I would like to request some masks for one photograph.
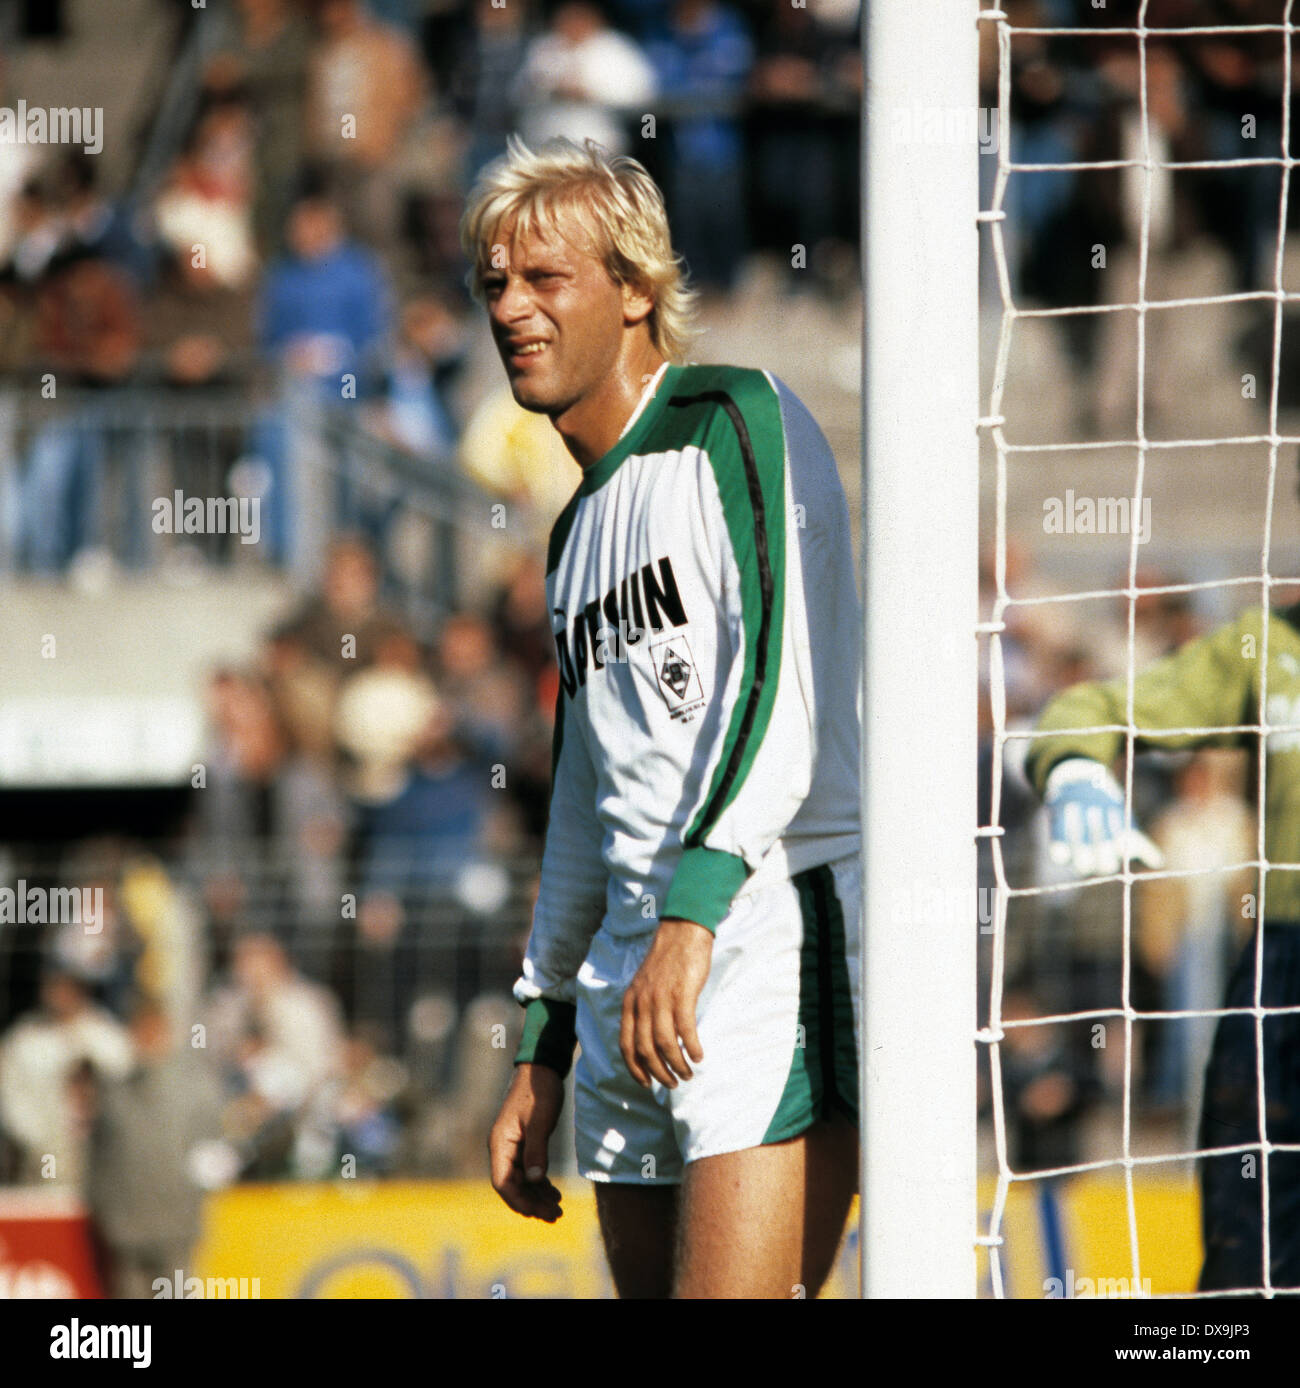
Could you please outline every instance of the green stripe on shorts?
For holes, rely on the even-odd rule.
[[[793,1047],[791,1066],[783,1094],[761,1143],[765,1145],[788,1140],[805,1131],[813,1122],[838,1112],[857,1122],[858,1075],[851,992],[846,955],[844,919],[831,868],[824,865],[793,876],[792,881],[799,894],[803,931],[800,959],[799,1025]]]

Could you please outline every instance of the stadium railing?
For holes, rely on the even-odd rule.
[[[386,595],[423,635],[441,613],[457,606],[461,560],[473,558],[467,542],[490,530],[492,498],[461,473],[450,455],[421,455],[368,430],[356,410],[324,402],[308,388],[253,395],[243,386],[184,391],[137,387],[97,391],[60,391],[55,401],[11,385],[0,388],[0,579],[22,572],[61,572],[79,549],[102,550],[126,570],[143,572],[182,552],[222,567],[252,560],[284,572],[301,588],[316,581],[329,537],[342,530],[362,532],[380,561]],[[259,499],[259,544],[245,545],[232,533],[167,534],[177,491],[185,497]]]
[[[245,934],[270,934],[284,946],[296,975],[326,992],[337,1010],[341,1036],[366,1045],[392,1134],[375,1174],[478,1175],[483,1135],[509,1071],[521,1016],[509,992],[519,971],[538,863],[528,857],[472,859],[440,880],[404,883],[394,890],[402,920],[391,932],[382,925],[395,919],[376,899],[381,893],[345,881],[340,861],[327,860],[305,869],[300,846],[284,840],[175,849],[126,844],[97,857],[92,849],[77,848],[75,865],[59,845],[9,845],[0,851],[0,886],[66,884],[105,878],[112,922],[94,934],[73,923],[0,924],[0,1049],[14,1023],[37,1006],[41,976],[51,968],[71,969],[92,985],[94,999],[124,1022],[144,992],[156,997],[172,1015],[179,1044],[190,1044],[195,1023],[209,1028],[204,1047],[232,1101],[249,1082],[229,1048],[218,1041],[216,1001],[230,985],[233,943]],[[328,1128],[340,1115],[316,1100],[240,1144],[248,1175],[289,1179],[321,1174],[301,1169],[275,1144],[289,1131],[308,1122]],[[0,1135],[0,1184],[19,1175],[16,1149]],[[356,894],[357,910],[341,911],[338,885]],[[333,914],[321,907],[321,877],[331,880]]]

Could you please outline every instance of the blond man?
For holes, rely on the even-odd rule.
[[[547,1151],[576,1042],[575,1117],[579,1167],[595,1184],[602,1235],[620,1296],[785,1297],[817,1294],[832,1265],[854,1189],[857,1151],[858,609],[846,506],[833,457],[817,424],[785,384],[761,369],[686,364],[694,304],[672,248],[660,191],[636,160],[559,140],[532,151],[515,139],[470,193],[462,239],[516,402],[549,417],[582,474],[549,539],[547,587],[559,664],[552,799],[538,900],[517,997],[527,1010],[515,1076],[489,1140],[493,1185],[514,1211],[551,1222],[561,1215],[560,1193],[547,1177]]]

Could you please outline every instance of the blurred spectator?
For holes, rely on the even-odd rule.
[[[667,29],[673,0],[611,0],[612,15],[620,26],[643,43],[662,37]]]
[[[418,646],[406,631],[396,625],[375,634],[374,660],[342,683],[336,711],[336,738],[351,763],[345,780],[353,797],[366,806],[386,803],[403,790],[411,757],[439,709],[439,700],[432,681],[423,670]]]
[[[491,615],[498,647],[523,669],[530,682],[541,679],[554,669],[554,636],[546,598],[545,563],[535,550],[515,555],[498,588]]]
[[[97,904],[93,929],[87,929],[82,921],[69,920],[47,927],[48,952],[54,967],[78,978],[91,989],[109,1011],[119,1015],[136,987],[136,969],[142,947],[118,888],[128,867],[125,842],[109,836],[86,841],[64,856],[58,874],[61,879],[75,884]]]
[[[1011,1139],[1010,1164],[1018,1172],[1049,1170],[1078,1163],[1081,1159],[1082,1119],[1099,1092],[1089,1052],[1078,1053],[1069,1046],[1067,1036],[1059,1025],[1039,1024],[1008,1027],[1001,1045],[1001,1060],[1006,1109],[1012,1120],[1009,1133]],[[1026,989],[1012,986],[1003,997],[1002,1019],[1023,1022],[1047,1015],[1042,1002]]]
[[[1010,265],[1018,291],[1050,306],[1091,306],[1101,300],[1105,284],[1092,265],[1091,248],[1098,243],[1116,249],[1123,237],[1119,182],[1113,169],[1052,169],[1011,179],[1007,189]],[[1052,61],[1048,39],[1029,34],[1013,50],[1010,72],[1013,121],[1011,136],[1018,160],[1043,164],[1090,163],[1115,156],[1119,138],[1113,113],[1082,124],[1072,102],[1068,72]],[[1068,314],[1055,320],[1069,359],[1082,381],[1078,393],[1079,428],[1086,437],[1098,428],[1093,381],[1102,329],[1097,314]],[[1032,27],[1043,20],[1039,0],[1016,0],[1014,22]],[[990,107],[998,101],[995,91],[985,94]]]
[[[368,890],[416,891],[455,884],[462,871],[480,857],[488,846],[487,836],[492,800],[492,768],[468,756],[454,733],[449,712],[436,709],[426,729],[420,735],[409,772],[397,794],[374,804],[368,819],[367,847],[363,863],[363,879]]]
[[[283,632],[299,640],[311,656],[341,676],[367,666],[373,661],[380,640],[391,631],[395,620],[379,600],[379,572],[371,549],[356,536],[344,534],[334,537],[327,553],[319,594],[311,594],[287,620]]]
[[[267,356],[291,374],[330,384],[338,396],[344,374],[361,372],[389,329],[389,290],[381,265],[369,252],[347,240],[338,202],[317,184],[304,193],[293,205],[288,232],[289,255],[269,268],[258,304],[259,340]]]
[[[284,736],[266,686],[260,679],[225,667],[214,672],[208,686],[209,715],[212,740],[206,761],[206,781],[199,799],[201,829],[216,861],[236,865],[247,843],[266,839],[272,828],[272,784],[284,756]]]
[[[744,192],[743,133],[737,116],[755,53],[747,29],[734,10],[713,0],[675,0],[666,34],[647,48],[657,70],[661,95],[670,103],[673,155],[667,174],[667,195],[676,248],[683,254],[697,286],[728,290],[733,286],[746,248]]]
[[[433,296],[422,296],[407,301],[401,312],[400,328],[387,373],[384,401],[373,419],[373,432],[431,460],[442,460],[450,455],[456,442],[456,425],[445,402],[445,391],[463,363],[465,347],[462,325],[445,303]],[[396,497],[393,504],[400,506],[403,498]]]
[[[244,289],[223,284],[206,263],[190,253],[165,256],[146,316],[145,360],[150,377],[177,389],[191,389],[238,382],[249,375],[251,346],[251,295]],[[188,494],[208,494],[208,486],[192,484],[198,470],[189,466],[193,461],[182,453],[174,459],[177,485]]]
[[[307,110],[308,153],[334,176],[350,230],[384,253],[392,248],[399,229],[401,185],[396,163],[401,145],[422,105],[425,81],[414,44],[399,30],[375,20],[360,0],[315,0],[314,9],[317,37],[309,59]]]
[[[456,735],[449,710],[436,704],[409,742],[406,760],[390,793],[363,800],[359,806],[360,831],[359,874],[360,885],[351,984],[355,1014],[385,1028],[386,1043],[396,1048],[404,1044],[403,1026],[420,991],[422,974],[433,960],[441,992],[449,986],[460,1006],[478,989],[478,922],[464,918],[468,911],[487,916],[500,909],[509,890],[505,874],[490,860],[507,849],[506,786],[497,769],[469,755]],[[417,709],[415,684],[407,692],[412,714]]]
[[[334,760],[333,713],[340,675],[333,663],[312,650],[300,630],[289,621],[274,628],[263,644],[262,659],[266,680],[291,753],[320,766],[326,772],[332,772]]]
[[[451,711],[458,734],[476,754],[487,762],[512,761],[515,743],[523,729],[529,691],[523,669],[499,647],[489,624],[473,613],[452,614],[443,625],[437,641],[438,690]]]
[[[844,89],[845,61],[853,53],[842,36],[819,21],[813,9],[778,4],[769,10],[757,36],[757,58],[751,81],[754,110],[754,146],[752,167],[757,180],[757,217],[771,226],[770,239],[779,247],[790,275],[790,288],[809,288],[811,277],[791,267],[792,246],[801,245],[814,275],[822,271],[826,253],[836,229],[837,167],[832,133],[835,128],[828,102],[839,90],[842,100],[856,105],[856,96]]]
[[[276,782],[276,826],[280,857],[286,868],[285,895],[281,910],[298,930],[325,932],[336,923],[346,884],[344,847],[347,841],[349,822],[347,803],[327,763],[314,756],[299,754],[290,758]],[[312,942],[297,934],[300,953]]]
[[[97,158],[75,148],[63,152],[42,167],[37,159],[22,165],[27,175],[12,188],[13,203],[0,236],[0,262],[6,266],[7,274],[20,283],[33,283],[58,259],[88,256],[103,260],[130,278],[133,289],[148,281],[152,272],[152,252],[129,208],[105,196],[99,187]]]
[[[319,409],[324,402],[361,397],[371,386],[383,341],[389,330],[389,289],[382,267],[371,252],[346,240],[339,205],[326,191],[313,186],[293,205],[288,228],[289,256],[273,265],[264,279],[257,309],[258,337],[262,352],[280,369],[286,392],[279,408],[261,419],[254,432],[253,451],[267,470],[262,525],[267,548],[277,562],[299,559],[304,542],[300,513],[308,483],[298,472],[299,451],[305,446],[299,415]]]
[[[30,229],[31,191],[40,161],[39,147],[5,141],[0,143],[0,265],[10,265],[23,234]]]
[[[1146,592],[1139,593],[1134,603],[1133,669],[1140,670],[1153,661],[1171,652],[1199,633],[1200,624],[1187,592]],[[1124,675],[1129,663],[1129,635],[1128,630],[1129,598],[1114,598],[1114,619],[1097,630],[1094,636],[1096,663],[1106,677]],[[1135,575],[1135,586],[1141,590],[1178,585],[1182,579],[1151,566],[1142,566]],[[1115,588],[1127,587],[1128,577],[1116,575]]]
[[[457,45],[457,59],[450,73],[450,95],[457,113],[465,121],[469,142],[463,165],[463,182],[468,189],[487,162],[505,153],[507,136],[516,128],[519,75],[524,65],[531,37],[530,24],[531,0],[515,0],[504,6],[492,4],[492,0],[473,0],[472,21],[465,26]]]
[[[129,204],[116,201],[105,195],[100,186],[98,158],[79,149],[71,149],[58,160],[50,177],[51,192],[64,232],[65,248],[85,251],[101,257],[130,276],[137,286],[149,284],[153,273],[153,250],[142,227],[143,223]]]
[[[52,260],[32,290],[32,348],[36,363],[60,389],[84,392],[73,408],[43,423],[33,436],[19,486],[20,552],[27,567],[38,573],[59,573],[75,558],[84,558],[100,543],[99,519],[107,500],[103,493],[105,455],[101,398],[89,393],[124,383],[136,365],[141,343],[139,305],[130,279],[108,261],[87,250],[73,250]]]
[[[252,221],[254,189],[254,125],[248,106],[239,95],[225,95],[213,98],[194,128],[186,147],[154,204],[154,217],[161,240],[174,257],[198,261],[221,287],[238,290],[251,282],[258,264]]]
[[[216,1142],[220,1134],[221,1091],[203,1050],[177,1045],[176,1028],[159,1005],[146,1001],[136,1007],[129,1026],[136,1061],[128,1074],[106,1080],[98,1086],[89,1142],[86,1196],[109,1295],[126,1298],[151,1298],[154,1279],[188,1275],[191,1250],[199,1235],[202,1190],[222,1174],[234,1174]]]
[[[335,1132],[334,1170],[340,1169],[342,1162],[351,1156],[357,1176],[390,1175],[398,1161],[402,1139],[402,1115],[397,1104],[407,1081],[403,1065],[382,1053],[373,1028],[357,1027],[345,1042],[342,1072],[334,1084],[328,1106]]]
[[[310,35],[292,0],[238,0],[234,8],[235,32],[210,62],[204,78],[209,90],[219,92],[241,91],[254,120],[255,174],[253,217],[259,254],[267,258],[279,252],[293,186],[302,160],[302,129]]]
[[[1188,105],[1197,113],[1204,146],[1198,157],[1215,160],[1257,159],[1264,150],[1277,151],[1281,138],[1282,52],[1266,32],[1245,32],[1238,35],[1204,34],[1190,41],[1180,55],[1188,86]],[[1233,265],[1232,291],[1248,292],[1264,287],[1263,267],[1271,273],[1282,170],[1267,164],[1213,168],[1205,180],[1201,208],[1207,230],[1225,245]],[[1276,24],[1275,7],[1266,0],[1210,0],[1208,23],[1225,25]]]
[[[267,933],[250,933],[235,943],[230,982],[216,989],[208,1008],[208,1042],[234,1096],[228,1106],[224,1125],[227,1136],[241,1145],[248,1172],[286,1174],[292,1170],[299,1120],[323,1088],[338,1076],[342,1062],[343,1033],[337,1000],[324,988],[310,982],[294,969],[283,945]]]
[[[553,524],[577,488],[581,476],[557,431],[545,415],[520,408],[507,385],[494,388],[483,397],[467,421],[459,446],[459,463],[465,474],[482,488],[523,510],[517,541],[520,546],[543,546]]]
[[[21,182],[15,190],[6,229],[8,245],[4,269],[7,282],[28,288],[37,283],[65,244],[65,231],[56,201],[49,187],[49,180],[33,174]]]
[[[42,979],[39,1010],[17,1019],[0,1042],[0,1122],[20,1153],[19,1180],[79,1185],[85,1174],[85,1130],[74,1087],[83,1064],[105,1079],[123,1078],[132,1065],[132,1042],[125,1028],[108,1012],[93,1002],[88,986],[73,974],[51,967]]]
[[[37,363],[55,373],[65,386],[106,387],[123,383],[135,366],[141,342],[140,305],[130,280],[108,260],[88,249],[73,249],[50,262],[34,293],[34,347]]]
[[[655,94],[655,71],[638,45],[608,26],[602,8],[595,0],[565,0],[555,11],[545,33],[531,43],[513,94],[521,106],[520,127],[526,143],[533,147],[551,138],[564,135],[580,144],[589,137],[615,154],[629,151],[628,121],[645,113]]]
[[[1110,246],[1104,279],[1107,302],[1136,303],[1141,273],[1144,298],[1157,301],[1179,297],[1181,254],[1188,241],[1190,208],[1175,193],[1179,186],[1172,171],[1159,166],[1197,156],[1181,63],[1167,47],[1148,53],[1144,73],[1135,53],[1117,54],[1101,65],[1101,73],[1111,92],[1114,146],[1099,155],[1133,162],[1149,158],[1158,166],[1151,171],[1129,166],[1118,171],[1119,205],[1124,236]],[[1098,429],[1103,437],[1133,436],[1137,429],[1138,336],[1128,314],[1105,314],[1096,382],[1083,381],[1097,394]],[[1164,432],[1178,408],[1178,390],[1170,373],[1157,370],[1144,382],[1143,421],[1150,432]],[[1148,315],[1145,332],[1146,360],[1167,361],[1179,327],[1169,314]]]
[[[1152,878],[1139,884],[1137,941],[1144,962],[1161,983],[1160,1011],[1213,1011],[1221,1007],[1229,971],[1257,912],[1242,912],[1245,896],[1258,890],[1255,869],[1240,866],[1254,858],[1257,845],[1255,820],[1244,799],[1244,760],[1237,752],[1206,750],[1194,755],[1177,779],[1177,798],[1151,822],[1151,836],[1165,856],[1165,871],[1190,875]],[[1201,1088],[1217,1021],[1212,1015],[1146,1024],[1156,1032],[1154,1071],[1147,1076],[1151,1099],[1157,1106],[1185,1106],[1190,1146],[1195,1146],[1196,1120],[1201,1108]]]

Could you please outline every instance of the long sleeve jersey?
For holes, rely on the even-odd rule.
[[[1300,863],[1300,610],[1300,606],[1269,612],[1265,673],[1264,609],[1256,607],[1135,674],[1133,710],[1136,749],[1176,750],[1203,746],[1260,748],[1261,713],[1276,732],[1267,733],[1265,780],[1265,853],[1270,865]],[[1077,684],[1052,698],[1041,715],[1026,763],[1026,773],[1041,796],[1052,768],[1067,757],[1087,757],[1109,766],[1124,749],[1127,718],[1126,679]],[[1265,907],[1270,918],[1300,920],[1300,872],[1276,870],[1267,876]]]
[[[615,447],[591,466],[554,528],[549,545],[547,591],[560,671],[549,822],[533,926],[516,998],[572,1004],[576,976],[598,927],[625,936],[653,930],[661,917],[682,917],[715,930],[738,894],[853,852],[858,845],[859,669],[860,622],[846,503],[831,450],[808,411],[784,383],[762,370],[669,364],[651,398]]]

